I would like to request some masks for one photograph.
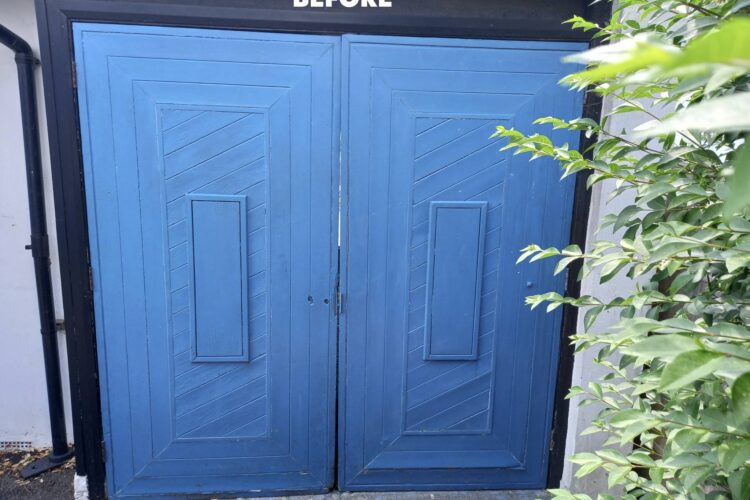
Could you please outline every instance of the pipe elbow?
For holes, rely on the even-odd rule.
[[[3,25],[0,25],[0,42],[12,50],[16,53],[16,61],[19,62],[19,57],[24,61],[29,57],[31,61],[35,61],[31,47],[24,39],[14,33]]]

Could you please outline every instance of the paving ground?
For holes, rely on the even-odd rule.
[[[346,493],[334,492],[322,495],[313,495],[278,497],[269,498],[264,500],[525,500],[546,499],[550,496],[544,491],[529,491],[464,491],[442,492],[403,492],[381,493]]]
[[[32,451],[0,451],[0,500],[64,500],[73,499],[73,486],[74,468],[72,460],[63,466],[28,480],[21,479],[19,472],[26,465],[33,460],[45,454],[48,450],[36,450]],[[334,492],[323,495],[308,495],[267,498],[263,500],[532,500],[549,497],[544,491],[468,491],[464,492],[409,492],[387,493],[346,493]]]
[[[550,496],[544,491],[465,491],[461,492],[409,492],[387,493],[347,493],[339,494],[341,500],[525,500],[546,499]]]
[[[73,487],[74,467],[72,459],[63,466],[28,480],[21,479],[19,472],[26,465],[35,459],[45,455],[49,450],[35,450],[31,451],[0,451],[0,500],[64,500],[73,498]]]

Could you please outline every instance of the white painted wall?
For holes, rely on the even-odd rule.
[[[16,68],[13,52],[0,44],[0,441],[31,441],[34,446],[47,446],[51,444],[39,320],[32,258],[29,251],[24,249],[30,234],[22,132]],[[56,311],[59,319],[62,315],[54,215],[42,87],[41,71],[37,69],[37,95],[39,103],[43,170],[47,206]],[[0,0],[0,23],[26,40],[38,56],[39,50],[33,0]],[[61,352],[62,376],[65,393],[68,428],[68,440],[72,441],[70,416],[67,366],[64,334],[59,337]]]

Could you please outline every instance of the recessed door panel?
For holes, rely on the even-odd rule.
[[[339,38],[197,30],[75,24],[75,37],[100,367],[106,439],[110,496],[277,491],[321,491],[332,486],[335,339],[335,316],[330,300],[334,296],[337,171]]]
[[[562,277],[554,278],[548,265],[514,265],[520,248],[530,243],[562,246],[568,241],[573,190],[572,180],[561,181],[557,165],[499,152],[501,144],[489,138],[498,124],[530,132],[534,118],[549,115],[572,119],[580,113],[581,97],[556,86],[567,70],[559,59],[581,46],[567,43],[496,42],[345,36],[344,190],[348,195],[344,209],[342,286],[347,300],[341,322],[342,360],[340,403],[340,485],[351,490],[515,488],[544,487],[546,480],[549,434],[560,329],[560,311],[547,315],[524,307],[525,295],[563,289]],[[578,145],[575,134],[552,132],[554,139]]]

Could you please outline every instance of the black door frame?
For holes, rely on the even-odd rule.
[[[457,16],[447,6],[450,2],[437,0],[430,16],[414,14],[407,0],[394,0],[392,9],[370,9],[366,15],[355,9],[291,9],[292,0],[288,0],[289,7],[271,8],[262,0],[214,0],[202,2],[194,0],[35,0],[40,43],[50,150],[71,393],[77,474],[88,476],[89,497],[93,500],[105,498],[105,462],[87,223],[71,25],[73,21],[177,26],[227,29],[339,34],[350,33],[468,38],[579,41],[595,44],[590,35],[561,25],[565,18],[578,14],[596,22],[606,22],[611,12],[610,3],[596,3],[591,7],[586,0],[569,0],[570,12],[562,17],[555,15],[551,3],[542,1],[527,14],[510,18],[497,15],[470,18]],[[560,355],[555,396],[548,479],[548,487],[558,486],[562,474],[569,402],[564,397],[572,379],[573,351],[568,338],[575,331],[577,320],[576,309],[566,306],[563,312]],[[576,179],[571,242],[584,246],[591,193],[586,187],[586,174],[580,172]],[[601,112],[601,98],[589,92],[584,101],[583,116],[598,119]],[[576,268],[568,272],[567,293],[574,296],[580,294]],[[529,0],[505,0],[503,7],[521,9]],[[586,152],[594,139],[581,136],[581,150]],[[462,0],[477,5],[481,0]]]

